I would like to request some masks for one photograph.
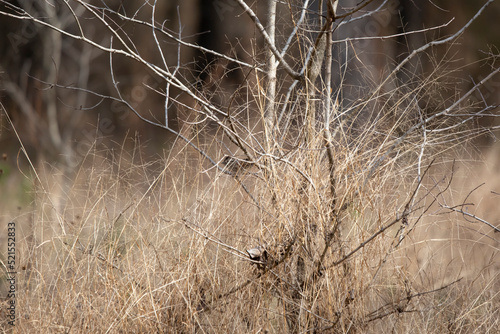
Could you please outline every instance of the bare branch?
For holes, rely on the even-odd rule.
[[[256,15],[248,5],[242,0],[236,0],[238,3],[252,20],[259,31],[264,38],[266,45],[270,48],[274,55],[278,60],[288,74],[293,78],[297,80],[302,80],[302,75],[294,71],[292,68],[285,60],[277,49],[272,40],[260,22],[260,21]]]

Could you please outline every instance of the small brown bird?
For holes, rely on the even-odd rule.
[[[264,254],[265,250],[262,246],[258,246],[247,250],[247,252],[251,260],[258,261],[260,261],[261,258]]]
[[[241,173],[242,171],[250,169],[250,168],[254,165],[246,160],[235,158],[230,156],[226,156],[223,160],[222,162],[226,169],[232,173]]]
[[[255,262],[252,264],[256,264],[258,269],[261,270],[267,265],[268,255],[266,250],[264,246],[259,245],[253,248],[247,250],[250,259]]]

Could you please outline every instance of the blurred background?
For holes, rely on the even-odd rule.
[[[111,79],[108,55],[84,43],[27,20],[20,20],[0,15],[0,87],[1,101],[34,164],[42,161],[74,168],[93,142],[111,147],[122,144],[125,137],[134,137],[144,145],[144,155],[153,155],[168,147],[175,138],[165,131],[145,123],[122,106],[100,96],[117,96]],[[378,14],[347,25],[340,25],[335,31],[334,39],[340,41],[351,38],[359,53],[351,56],[343,83],[346,88],[342,100],[355,99],[370,80],[374,84],[413,50],[434,39],[451,35],[463,26],[483,5],[483,1],[451,0],[416,1],[410,0],[373,1],[360,15],[384,5]],[[155,18],[165,29],[183,40],[250,63],[262,62],[262,41],[252,22],[236,3],[230,0],[180,1],[158,1]],[[487,59],[489,53],[498,54],[500,5],[495,1],[452,47],[446,46],[432,49],[433,54],[415,59],[401,74],[400,80],[405,80],[404,73],[425,77],[439,59],[449,59],[446,67],[450,81],[449,96],[470,88],[498,65]],[[248,72],[231,62],[187,46],[182,46],[179,51],[175,42],[162,36],[160,41],[168,65],[174,67],[179,64],[185,82],[202,93],[222,108],[227,108],[233,93],[242,87]],[[165,100],[157,91],[165,91],[165,83],[136,62],[116,55],[113,70],[123,93],[143,114],[159,120],[163,117]],[[58,1],[27,1],[8,1],[73,34],[78,34],[79,28],[67,7]],[[2,154],[0,184],[8,171],[27,161],[19,154],[20,144],[3,111],[0,116],[0,154]],[[155,46],[150,28],[126,22],[115,15],[114,21],[129,37],[141,55],[148,61],[161,65],[163,59]],[[135,1],[95,1],[90,3],[150,22],[150,3]],[[104,26],[80,7],[74,6],[86,36],[105,46],[110,46],[109,33]],[[282,45],[290,30],[290,13],[300,10],[301,2],[278,1],[278,45]],[[500,78],[495,78],[475,97],[493,103],[499,103]],[[346,62],[345,41],[335,44],[334,53],[339,69],[333,87],[340,86],[340,69]],[[175,128],[180,109],[173,104],[168,113],[169,123]],[[343,14],[356,6],[356,1],[339,1],[339,14]],[[318,0],[309,4],[308,20],[317,20]],[[264,22],[265,2],[258,1],[251,4]],[[478,146],[490,145],[497,139],[492,135],[478,138]],[[182,93],[173,91],[179,102],[190,104]],[[367,37],[397,35],[386,39],[361,39]],[[7,2],[1,2],[2,11],[9,12]],[[403,34],[433,27],[441,27],[423,32]],[[489,123],[496,121],[490,118],[481,121]]]

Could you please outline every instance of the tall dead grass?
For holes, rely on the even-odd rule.
[[[437,198],[443,203],[461,203],[483,177],[487,185],[472,192],[465,202],[477,202],[474,214],[493,221],[498,213],[496,204],[499,178],[492,162],[479,166],[469,163],[452,164],[444,159],[433,164],[420,185],[422,189],[413,199],[416,207],[408,216],[406,224],[398,223],[369,239],[399,215],[418,185],[407,169],[402,171],[394,165],[379,174],[363,189],[354,172],[357,168],[346,150],[339,174],[347,176],[339,189],[341,205],[340,233],[332,246],[322,256],[326,241],[324,233],[333,222],[326,219],[323,197],[328,184],[320,167],[312,175],[316,189],[304,189],[302,178],[283,165],[272,187],[274,198],[257,182],[249,182],[249,188],[262,207],[257,206],[231,177],[212,169],[205,170],[192,152],[181,150],[174,156],[166,156],[151,164],[144,162],[139,146],[131,152],[93,151],[72,180],[48,168],[37,170],[42,183],[36,183],[32,213],[19,217],[18,255],[20,268],[17,290],[18,319],[15,327],[18,332],[206,332],[271,333],[301,331],[347,333],[361,332],[444,333],[495,332],[499,325],[498,236],[483,224],[467,220],[463,215],[448,212],[432,201]],[[259,266],[246,255],[246,250],[258,245],[266,249],[266,257]],[[334,263],[361,245],[360,250],[338,265]],[[309,155],[298,152],[295,162],[306,161]],[[272,206],[282,211],[272,214],[263,209]],[[490,156],[497,157],[495,149]]]
[[[229,109],[226,115],[204,110],[212,101],[200,91],[202,105],[185,106],[189,115],[179,121],[179,137],[187,138],[153,158],[142,156],[141,145],[124,143],[118,152],[97,144],[71,176],[45,163],[37,167],[31,176],[33,200],[27,214],[19,215],[17,317],[17,332],[114,333],[166,332],[171,333],[494,333],[500,324],[498,285],[498,235],[481,218],[497,227],[498,174],[481,174],[497,162],[478,165],[461,159],[460,151],[472,152],[470,140],[489,130],[472,125],[470,120],[492,110],[457,97],[447,91],[453,84],[440,66],[422,78],[400,80],[389,75],[380,85],[369,70],[363,73],[364,64],[358,64],[360,85],[335,106],[324,106],[331,82],[303,78],[292,85],[284,79],[274,102],[277,111],[284,110],[271,130],[265,128],[265,75],[251,72],[233,96],[238,106],[212,106]],[[322,107],[330,111],[331,140],[325,139],[322,122],[327,122]],[[486,184],[479,188],[479,176],[486,178]],[[212,158],[216,165],[208,163],[201,155]],[[305,59],[294,59],[305,69]],[[213,92],[224,91],[216,82]],[[484,161],[484,157],[476,156],[470,161]],[[238,161],[250,168],[238,168]],[[225,157],[234,159],[224,166]]]

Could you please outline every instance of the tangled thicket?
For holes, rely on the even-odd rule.
[[[373,10],[365,10],[368,0],[351,9],[339,8],[336,1],[325,1],[319,11],[310,9],[307,1],[289,7],[292,20],[275,24],[277,2],[270,0],[266,28],[243,0],[236,1],[258,31],[262,53],[248,49],[245,60],[203,49],[220,59],[208,69],[210,77],[198,85],[190,82],[180,59],[181,48],[200,48],[165,28],[155,16],[156,2],[144,4],[133,16],[78,0],[61,4],[60,13],[69,14],[75,22],[61,27],[51,20],[4,2],[1,14],[33,22],[56,31],[61,38],[83,42],[108,54],[113,96],[82,88],[87,93],[126,107],[144,122],[175,135],[175,141],[156,162],[145,162],[138,142],[133,150],[112,151],[92,144],[75,170],[52,171],[49,166],[33,169],[34,203],[31,215],[23,217],[27,227],[19,255],[24,269],[19,282],[19,330],[44,329],[80,332],[333,332],[449,332],[494,331],[499,322],[495,261],[498,257],[498,227],[469,210],[477,190],[456,188],[465,181],[453,160],[476,137],[493,130],[476,124],[477,119],[495,115],[497,107],[473,98],[475,93],[500,71],[495,65],[496,55],[490,54],[492,73],[463,92],[454,92],[447,61],[430,56],[432,48],[452,46],[469,23],[454,35],[426,43],[396,64],[390,62],[380,78],[363,67],[355,41],[334,39],[336,31],[384,11],[388,1],[381,1]],[[155,87],[144,86],[165,99],[165,108],[152,116],[123,92],[112,68],[117,61],[135,62],[162,84]],[[129,35],[117,25],[117,21],[150,30],[151,45],[162,57],[163,63],[150,63],[135,46],[134,35]],[[228,89],[220,83],[235,70],[244,73],[242,81]],[[86,16],[106,29],[103,36],[93,38]],[[428,74],[414,74],[415,62],[436,64]],[[176,45],[174,61],[162,43],[164,39]],[[58,83],[48,83],[59,90],[75,89]],[[479,252],[487,255],[479,264],[472,257]],[[176,125],[169,124],[175,111]],[[490,4],[489,0],[471,22]]]

